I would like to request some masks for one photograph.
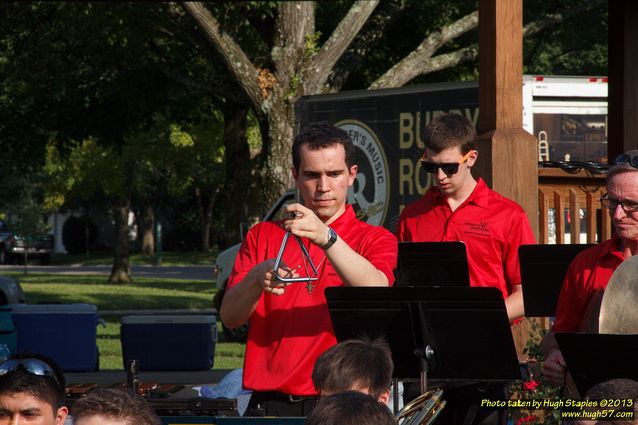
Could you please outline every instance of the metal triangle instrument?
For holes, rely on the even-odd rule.
[[[309,254],[308,250],[301,240],[300,236],[293,235],[287,230],[281,245],[275,262],[274,269],[275,274],[274,279],[278,281],[287,283],[304,282],[317,281],[319,273]],[[279,270],[285,248],[291,235],[296,239],[296,240],[302,252],[302,258],[308,262],[314,274],[313,277],[288,277],[279,275]]]

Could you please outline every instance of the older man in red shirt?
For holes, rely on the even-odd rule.
[[[561,386],[565,384],[566,365],[554,337],[555,332],[574,332],[580,330],[586,312],[592,299],[604,291],[615,269],[626,259],[638,253],[638,150],[631,150],[618,157],[610,168],[607,179],[607,193],[601,199],[601,206],[608,209],[615,229],[612,238],[582,252],[572,262],[567,272],[558,301],[555,321],[552,329],[545,338],[542,346],[546,359],[542,366],[542,373],[551,383]]]

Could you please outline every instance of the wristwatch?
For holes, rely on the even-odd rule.
[[[324,251],[328,249],[336,242],[338,237],[336,233],[332,228],[328,227],[328,240],[326,244],[325,244],[321,247]]]

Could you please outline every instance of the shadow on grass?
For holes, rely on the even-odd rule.
[[[102,286],[128,288],[130,287],[156,289],[188,291],[197,292],[215,288],[215,282],[178,279],[137,278],[133,277],[133,282],[129,283],[109,283],[107,276],[93,275],[67,275],[34,273],[26,275],[19,272],[9,272],[4,274],[18,281],[21,285],[26,284],[61,284],[77,286]]]
[[[100,293],[86,293],[82,294],[74,293],[52,293],[48,291],[44,291],[34,288],[30,288],[27,292],[27,299],[30,304],[43,303],[87,303],[96,305],[98,310],[118,310],[141,309],[169,309],[212,308],[212,304],[213,292],[197,294],[141,294],[104,292]]]

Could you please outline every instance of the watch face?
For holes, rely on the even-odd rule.
[[[328,233],[328,241],[324,247],[323,248],[323,249],[327,249],[331,247],[336,241],[337,239],[337,235],[335,231],[331,228],[329,228]]]

